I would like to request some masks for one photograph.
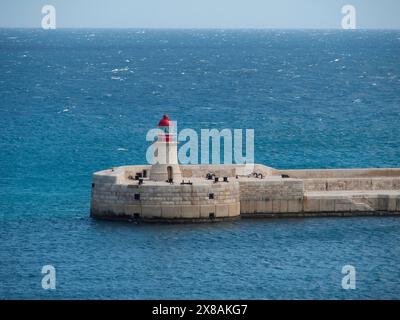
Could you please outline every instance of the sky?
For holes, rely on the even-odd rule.
[[[341,21],[343,17],[341,10],[344,5],[353,5],[356,9],[356,22],[357,28],[400,29],[400,0],[0,0],[0,27],[40,28],[43,15],[41,11],[42,7],[47,4],[55,6],[56,12],[56,28],[295,28],[304,28],[321,29],[341,28]]]

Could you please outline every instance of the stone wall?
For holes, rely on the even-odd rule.
[[[205,177],[207,173],[213,173],[217,176],[222,177],[226,176],[227,177],[246,176],[254,172],[262,173],[264,176],[268,176],[272,174],[273,170],[272,168],[262,165],[257,164],[253,165],[236,165],[234,164],[228,165],[203,164],[201,165],[181,165],[181,170],[184,178],[196,178]]]
[[[95,174],[93,178],[91,205],[91,216],[98,218],[131,219],[139,218],[144,219],[202,219],[206,220],[211,219],[237,218],[240,214],[239,189],[239,184],[235,181],[215,183],[210,182],[202,184],[192,185],[179,185],[156,184],[149,182],[145,182],[142,186],[136,183],[126,184],[117,184],[118,178],[116,177],[103,174]],[[139,168],[133,168],[133,173]],[[124,175],[122,171],[118,173]]]
[[[323,191],[364,190],[400,190],[400,177],[376,177],[372,178],[328,178],[304,179],[305,191]]]
[[[379,177],[400,177],[400,168],[368,168],[364,169],[312,169],[290,170],[280,170],[274,169],[272,174],[286,174],[294,178],[306,179],[315,178],[358,178],[362,177],[366,178]]]
[[[298,212],[302,210],[302,203],[304,191],[303,181],[296,179],[275,179],[271,180],[267,179],[253,179],[249,180],[240,180],[240,193],[241,213],[246,214],[277,213]]]
[[[277,170],[261,165],[256,165],[250,170],[263,174],[265,179],[257,179],[253,177],[247,177],[249,168],[242,165],[181,165],[183,179],[195,181],[193,185],[168,184],[146,180],[142,186],[127,178],[146,171],[149,175],[150,165],[142,166],[124,166],[98,172],[93,175],[91,206],[91,215],[98,218],[129,219],[137,218],[159,220],[209,221],[211,219],[223,219],[239,217],[240,213],[243,217],[330,216],[363,215],[368,214],[398,214],[400,210],[400,169],[349,169],[327,170]],[[220,182],[216,183],[202,179],[209,172],[221,177],[225,176],[229,177],[229,182]],[[282,174],[289,175],[290,178],[282,178]]]
[[[393,193],[381,194],[373,192],[355,193],[348,192],[346,193],[339,193],[330,192],[326,193],[313,193],[305,195],[303,203],[303,213],[312,213],[320,215],[324,215],[324,213],[332,213],[329,215],[347,215],[368,214],[391,213],[400,212],[400,194]]]

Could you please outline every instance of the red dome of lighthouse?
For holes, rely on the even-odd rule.
[[[171,121],[168,116],[169,115],[163,115],[163,117],[159,122],[158,126],[163,127],[168,127],[173,126],[173,125]]]
[[[159,135],[159,140],[162,141],[167,142],[171,142],[173,141],[174,131],[175,128],[173,122],[171,121],[167,115],[163,115],[163,118],[159,121],[158,126],[163,132],[163,134]]]

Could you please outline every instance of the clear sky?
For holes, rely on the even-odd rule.
[[[356,8],[357,18],[357,28],[381,28],[400,29],[400,0],[0,0],[0,27],[40,27],[42,18],[41,9],[43,5],[50,4],[56,8],[57,28],[204,28],[340,28],[342,16],[341,9],[343,5],[350,4]]]

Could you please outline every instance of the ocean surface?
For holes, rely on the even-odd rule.
[[[261,220],[195,225],[139,225],[127,223],[94,221],[88,217],[92,173],[112,166],[145,163],[147,130],[154,127],[164,112],[177,121],[180,128],[247,128],[255,130],[255,162],[282,168],[400,167],[400,31],[177,30],[38,30],[0,29],[0,299],[101,299],[171,298],[338,299],[398,299],[400,295],[400,218],[344,218]],[[43,290],[41,269],[45,264],[56,267],[56,290]],[[356,268],[356,290],[344,290],[341,286],[343,266],[349,264]]]

